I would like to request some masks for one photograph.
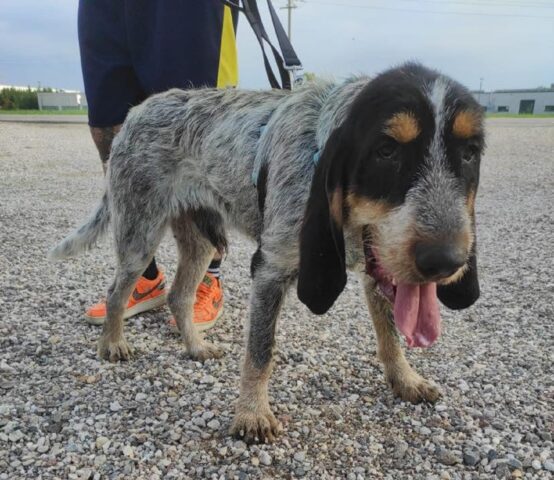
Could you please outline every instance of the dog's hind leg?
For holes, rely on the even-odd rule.
[[[421,376],[410,366],[403,353],[392,315],[392,311],[386,300],[377,293],[365,274],[363,280],[366,298],[376,333],[378,345],[377,354],[383,364],[385,376],[394,393],[403,400],[415,403],[423,401],[435,402],[440,395],[437,388]]]
[[[114,224],[116,253],[118,260],[118,266],[115,279],[108,292],[107,303],[107,317],[103,327],[103,331],[98,341],[98,356],[111,361],[126,360],[131,356],[131,350],[124,337],[124,327],[123,314],[129,298],[139,277],[151,261],[164,232],[164,225],[159,223],[153,226],[140,221],[141,216],[130,213],[120,218],[119,222]]]
[[[108,291],[107,304],[107,317],[103,327],[103,331],[98,341],[97,350],[99,356],[104,359],[113,362],[121,360],[128,360],[132,352],[124,336],[124,326],[123,315],[125,306],[133,290],[135,284],[143,270],[130,271],[125,269],[118,268],[116,278]]]
[[[223,353],[221,349],[204,340],[193,324],[194,305],[196,298],[196,291],[216,250],[210,241],[202,234],[190,215],[183,214],[180,218],[173,220],[171,225],[177,243],[179,255],[179,262],[175,278],[168,297],[168,304],[174,316],[182,338],[186,346],[189,355],[194,359],[202,361],[211,358],[220,358]]]
[[[241,379],[240,394],[236,409],[236,414],[231,428],[230,433],[243,439],[247,442],[258,441],[272,442],[281,429],[280,424],[271,411],[268,396],[268,384],[272,369],[272,354],[277,318],[287,289],[290,283],[290,277],[270,268],[262,263],[255,271],[250,304],[250,318],[246,341],[247,347],[242,369]]]

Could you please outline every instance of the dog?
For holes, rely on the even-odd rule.
[[[345,286],[348,269],[362,275],[365,293],[377,336],[378,355],[383,364],[385,376],[397,396],[409,402],[436,401],[440,390],[413,370],[403,355],[398,331],[410,347],[429,347],[440,336],[439,298],[449,309],[467,308],[479,298],[474,209],[484,137],[482,110],[467,89],[448,77],[415,63],[407,63],[372,77],[353,77],[341,83],[318,81],[291,91],[189,90],[173,90],[155,95],[131,110],[113,144],[104,196],[89,220],[50,252],[53,258],[69,257],[91,247],[112,223],[118,262],[116,277],[108,292],[106,321],[98,343],[99,357],[113,361],[129,359],[131,350],[124,337],[122,313],[135,283],[150,261],[168,226],[174,231],[180,263],[167,301],[191,358],[203,360],[222,356],[219,348],[203,339],[192,324],[194,294],[214,253],[226,251],[228,229],[233,227],[258,242],[251,266],[253,281],[239,400],[231,432],[247,440],[272,441],[281,428],[271,410],[268,395],[276,321],[287,290],[296,280],[298,297],[313,312],[320,315],[329,310]]]

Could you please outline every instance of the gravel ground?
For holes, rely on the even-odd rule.
[[[314,317],[291,294],[281,317],[276,368],[270,387],[274,411],[286,428],[275,445],[248,446],[227,436],[237,395],[244,320],[246,316],[249,286],[248,265],[255,246],[235,236],[224,269],[226,284],[226,310],[223,319],[209,335],[228,352],[223,359],[200,364],[187,359],[182,345],[165,324],[169,312],[165,308],[127,322],[127,337],[138,352],[131,362],[114,365],[97,360],[94,346],[100,330],[83,322],[82,310],[104,292],[113,275],[113,258],[107,238],[97,249],[77,259],[50,265],[45,260],[46,251],[83,219],[99,198],[102,186],[100,165],[85,125],[33,125],[0,123],[0,262],[2,266],[0,308],[0,480],[20,478],[147,478],[296,478],[401,479],[554,478],[553,278],[553,183],[554,119],[496,119],[488,121],[489,146],[483,165],[480,195],[477,205],[482,288],[482,297],[476,306],[460,313],[444,312],[444,335],[433,349],[407,352],[411,363],[421,373],[440,384],[444,395],[436,405],[413,406],[394,399],[384,382],[379,363],[375,360],[375,341],[359,286],[353,278],[329,315]],[[168,237],[159,251],[159,261],[172,278],[175,266],[175,248]]]

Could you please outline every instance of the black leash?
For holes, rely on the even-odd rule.
[[[272,88],[292,90],[293,86],[302,82],[301,72],[303,67],[280,21],[271,1],[267,0],[268,6],[275,32],[282,54],[271,42],[263,24],[256,0],[242,0],[242,8],[238,0],[220,0],[226,5],[243,13],[251,26],[261,48],[267,76]],[[266,163],[254,167],[252,175],[253,182],[257,190],[258,206],[262,220],[264,215],[268,167]],[[264,261],[261,245],[261,238],[258,238],[258,247],[251,260],[251,276],[253,277],[257,269]],[[268,44],[271,49],[279,71],[281,83],[276,78],[266,53],[264,42]]]
[[[272,88],[281,89],[292,89],[293,85],[301,82],[301,77],[300,73],[303,67],[286,33],[272,4],[271,0],[267,0],[269,10],[281,52],[272,44],[263,24],[256,0],[242,0],[242,8],[239,2],[241,0],[220,0],[226,5],[244,13],[255,34],[262,51],[264,64],[269,81]],[[279,71],[281,84],[274,73],[266,53],[264,42],[268,44],[272,52]]]

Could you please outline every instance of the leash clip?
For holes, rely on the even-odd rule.
[[[301,65],[290,65],[284,64],[284,69],[288,71],[290,79],[291,89],[296,86],[300,86],[304,83],[303,66]]]

